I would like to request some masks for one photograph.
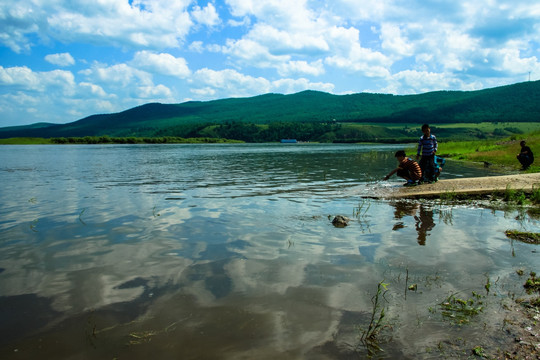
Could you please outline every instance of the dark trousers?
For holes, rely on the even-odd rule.
[[[412,180],[412,178],[408,170],[403,169],[399,168],[396,174],[396,175],[404,179],[408,180]]]
[[[423,179],[423,181],[434,181],[435,173],[435,168],[434,155],[426,156],[422,155],[420,161],[419,160],[419,165],[422,171]]]
[[[523,154],[521,154],[517,157],[523,168],[528,168],[533,162],[533,161],[530,156]]]

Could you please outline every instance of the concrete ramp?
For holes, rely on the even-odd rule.
[[[437,198],[443,196],[452,194],[459,195],[476,195],[481,194],[504,193],[508,188],[516,190],[521,190],[527,193],[531,193],[536,189],[540,189],[540,173],[533,173],[531,174],[520,174],[501,176],[470,178],[465,178],[442,180],[432,184],[425,184],[412,187],[396,187],[389,189],[379,196],[374,196],[380,198]]]

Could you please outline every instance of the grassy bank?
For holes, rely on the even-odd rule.
[[[22,138],[14,138],[0,139],[0,145],[32,145],[47,144],[51,144],[51,143],[50,139],[38,138],[20,137]]]
[[[438,154],[442,156],[460,160],[480,162],[484,162],[491,166],[503,168],[510,170],[517,170],[521,167],[516,157],[520,150],[520,141],[525,140],[537,157],[540,156],[540,148],[536,147],[540,140],[540,131],[536,131],[530,133],[518,135],[514,135],[507,138],[499,139],[468,141],[451,141],[447,142],[443,141],[439,143],[439,149]],[[527,172],[540,172],[539,160],[536,160]]]

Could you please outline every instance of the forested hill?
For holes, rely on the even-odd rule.
[[[540,81],[535,81],[476,91],[440,91],[414,95],[399,96],[395,95],[363,93],[347,95],[336,95],[313,91],[306,91],[290,95],[269,94],[247,98],[234,98],[203,102],[188,102],[180,104],[147,104],[118,113],[91,116],[64,125],[38,124],[27,126],[0,128],[0,138],[19,137],[43,137],[124,136],[198,136],[215,134],[216,127],[234,124],[248,125],[260,129],[269,124],[280,123],[309,123],[316,124],[355,123],[390,123],[417,124],[427,122],[431,124],[452,123],[477,123],[485,121],[510,122],[528,122],[540,120]]]

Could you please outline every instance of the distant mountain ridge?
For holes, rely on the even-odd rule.
[[[59,137],[110,136],[161,136],[165,135],[186,136],[195,133],[205,127],[234,123],[246,123],[258,125],[265,125],[277,122],[292,123],[323,123],[336,122],[417,124],[427,122],[431,124],[450,123],[478,123],[484,121],[513,122],[528,122],[540,120],[540,80],[475,91],[438,91],[415,95],[401,95],[362,93],[347,95],[336,95],[310,90],[289,95],[269,94],[246,98],[231,98],[204,102],[192,101],[179,104],[167,104],[151,103],[132,108],[118,113],[93,115],[67,124],[57,124],[39,123],[30,125],[0,128],[0,138],[21,137]]]

